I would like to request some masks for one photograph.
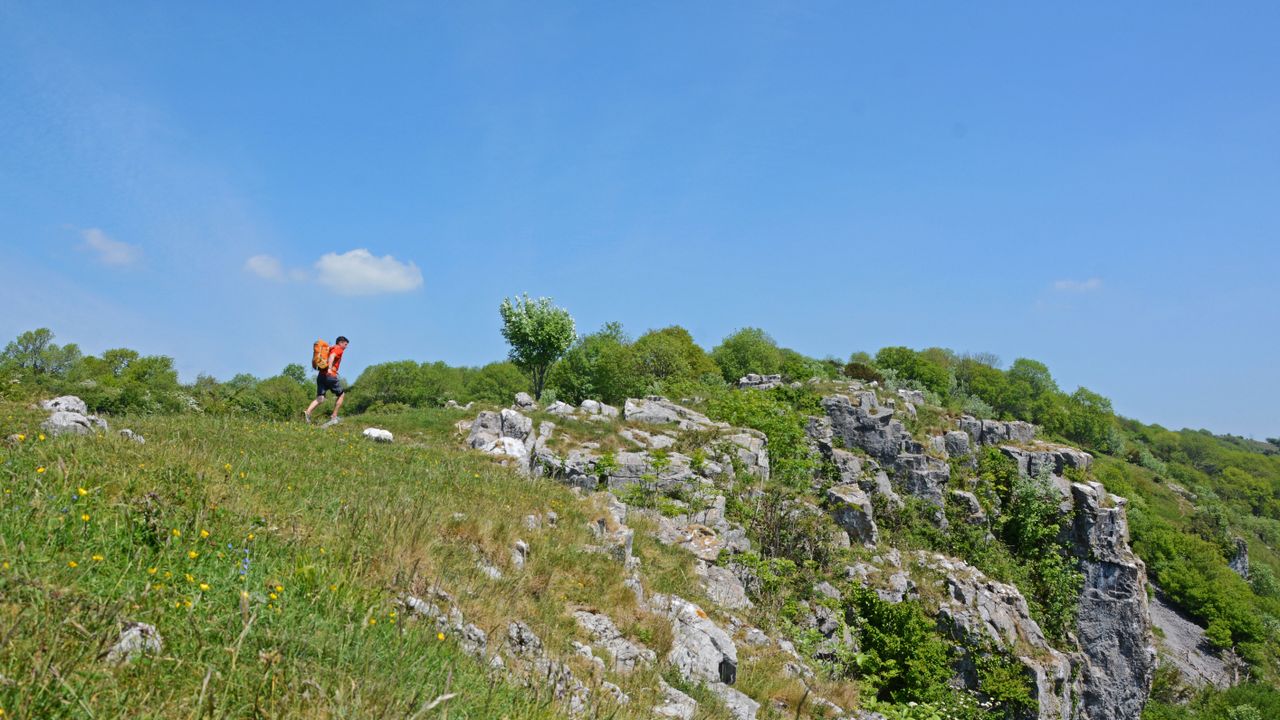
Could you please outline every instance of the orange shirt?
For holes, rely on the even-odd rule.
[[[341,345],[333,345],[330,349],[330,362],[328,370],[328,374],[332,376],[337,376],[344,349]]]

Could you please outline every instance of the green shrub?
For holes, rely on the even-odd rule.
[[[752,372],[764,375],[781,373],[783,355],[773,338],[759,328],[743,328],[726,337],[711,353],[711,358],[720,369],[722,375],[726,382],[735,383],[742,377]]]

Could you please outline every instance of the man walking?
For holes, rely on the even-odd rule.
[[[332,391],[336,396],[336,404],[333,410],[331,418],[325,425],[331,425],[340,422],[339,411],[342,405],[345,391],[341,386],[338,376],[339,368],[343,354],[350,341],[344,336],[338,336],[333,345],[329,348],[327,360],[327,367],[318,370],[317,381],[317,397],[304,412],[304,416],[307,423],[311,423],[311,413],[319,404],[325,400],[327,392]]]

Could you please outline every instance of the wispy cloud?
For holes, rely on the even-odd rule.
[[[301,282],[313,280],[339,294],[353,296],[408,292],[423,285],[422,273],[415,263],[399,261],[390,255],[376,257],[366,249],[356,249],[343,253],[327,253],[316,261],[314,275],[303,268],[286,268],[278,258],[263,254],[251,256],[244,263],[244,271],[263,279],[274,282],[294,281]]]
[[[1055,281],[1052,286],[1055,291],[1062,292],[1074,292],[1078,293],[1095,291],[1101,289],[1103,283],[1100,278],[1095,277],[1084,280],[1064,279]]]
[[[317,282],[340,294],[353,296],[408,292],[418,288],[423,284],[422,272],[414,262],[402,262],[389,255],[376,257],[366,249],[355,249],[342,254],[332,253],[325,254],[315,263]]]
[[[87,228],[80,231],[83,241],[79,247],[94,252],[99,262],[104,265],[118,267],[122,267],[135,264],[141,258],[141,249],[136,245],[113,239],[100,229],[96,228]]]
[[[263,279],[274,281],[281,281],[285,280],[285,274],[280,260],[270,255],[255,255],[248,258],[243,266],[246,271]]]

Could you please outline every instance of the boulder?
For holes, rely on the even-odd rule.
[[[835,522],[848,533],[850,541],[872,546],[878,542],[878,531],[874,518],[872,503],[866,494],[857,484],[834,486],[827,491],[826,502]]]
[[[979,500],[973,493],[960,490],[952,490],[949,494],[949,500],[952,505],[960,508],[962,514],[968,523],[976,525],[984,525],[987,521],[987,516]]]
[[[966,432],[956,430],[945,433],[943,437],[943,444],[946,455],[951,458],[964,456],[970,454],[970,437]]]
[[[1250,576],[1250,568],[1248,543],[1242,538],[1237,537],[1234,541],[1235,551],[1228,564],[1230,568],[1247,581]]]
[[[873,392],[859,392],[857,405],[848,397],[841,395],[830,396],[822,399],[822,405],[830,421],[833,437],[841,440],[846,448],[862,448],[873,458],[890,467],[895,461],[904,441],[910,437],[902,423],[895,419],[892,411],[879,408]]]
[[[88,416],[75,412],[60,410],[54,412],[41,424],[41,428],[52,436],[57,436],[65,434],[80,435],[89,435],[101,430],[107,430],[107,423],[96,416]]]
[[[362,434],[365,437],[376,442],[382,442],[389,443],[393,441],[393,433],[384,429],[371,427],[365,429]]]
[[[563,416],[572,415],[575,411],[574,406],[557,400],[547,407],[545,411],[551,414]]]
[[[537,410],[538,406],[537,403],[532,396],[524,392],[518,392],[514,398],[513,407],[520,410],[529,411]]]
[[[52,413],[62,411],[84,415],[88,415],[88,409],[85,402],[76,396],[67,395],[54,398],[40,403],[41,408]]]
[[[533,630],[525,623],[518,621],[512,621],[507,628],[507,647],[514,656],[541,656],[543,652],[543,643]]]
[[[128,428],[120,430],[119,435],[125,439],[138,444],[145,444],[146,440],[142,435],[136,433]]]
[[[154,626],[143,623],[131,622],[125,624],[121,630],[118,640],[99,658],[112,665],[119,665],[131,662],[145,654],[157,654],[163,651],[163,639]]]
[[[592,399],[586,399],[580,404],[579,409],[585,414],[592,416],[603,416],[607,418],[618,417],[619,411],[617,408]]]
[[[925,404],[925,396],[923,391],[906,389],[899,389],[896,394],[905,401],[917,406]]]

